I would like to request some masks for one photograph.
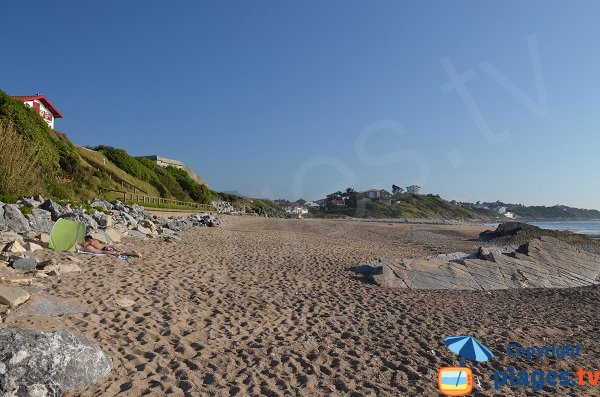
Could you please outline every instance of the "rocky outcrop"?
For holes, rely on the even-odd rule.
[[[112,367],[112,361],[99,347],[96,343],[89,340],[80,334],[68,329],[63,329],[50,333],[39,332],[21,329],[8,328],[0,330],[0,395],[7,396],[60,396],[64,391],[87,387],[109,373]]]
[[[19,233],[25,233],[31,230],[29,223],[27,219],[20,210],[18,205],[14,204],[5,204],[3,208],[4,222],[4,227],[9,230]]]
[[[359,264],[355,270],[376,284],[388,287],[426,289],[491,290],[513,288],[562,288],[592,285],[600,282],[600,255],[577,248],[553,237],[542,236],[512,250],[503,247],[481,248],[478,253],[468,255],[463,253],[444,255],[422,259],[383,259]]]

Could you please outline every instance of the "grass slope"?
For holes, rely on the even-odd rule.
[[[318,211],[314,215],[318,217],[349,216],[363,218],[416,218],[439,219],[454,219],[475,220],[487,218],[486,214],[479,213],[466,209],[442,199],[438,196],[434,195],[413,195],[405,194],[403,197],[389,205],[387,205],[372,201],[363,202],[359,203],[357,208],[351,208],[341,207]]]

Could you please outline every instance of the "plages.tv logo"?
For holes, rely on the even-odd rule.
[[[492,352],[475,338],[470,336],[450,336],[445,338],[445,345],[453,352],[461,357],[459,366],[441,367],[438,372],[438,386],[441,393],[448,396],[462,396],[471,393],[473,388],[473,377],[472,370],[464,365],[464,360],[481,361],[486,361],[493,357]]]

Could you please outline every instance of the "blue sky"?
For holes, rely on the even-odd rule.
[[[133,155],[158,154],[185,162],[208,180],[210,187],[222,191],[234,190],[257,196],[312,199],[346,186],[362,189],[420,183],[425,193],[436,193],[448,199],[516,202],[527,204],[561,204],[600,209],[600,185],[597,181],[600,115],[600,54],[598,50],[600,2],[364,1],[239,1],[102,1],[8,2],[1,7],[0,24],[3,46],[0,68],[0,89],[12,95],[27,95],[39,92],[47,95],[65,116],[55,126],[80,145],[105,144],[123,148]],[[451,90],[450,68],[469,80]]]

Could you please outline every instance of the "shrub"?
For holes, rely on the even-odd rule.
[[[5,195],[20,196],[39,193],[43,187],[43,178],[37,155],[39,151],[35,146],[27,144],[24,140],[16,131],[14,125],[6,120],[0,120],[0,156],[0,194]]]

